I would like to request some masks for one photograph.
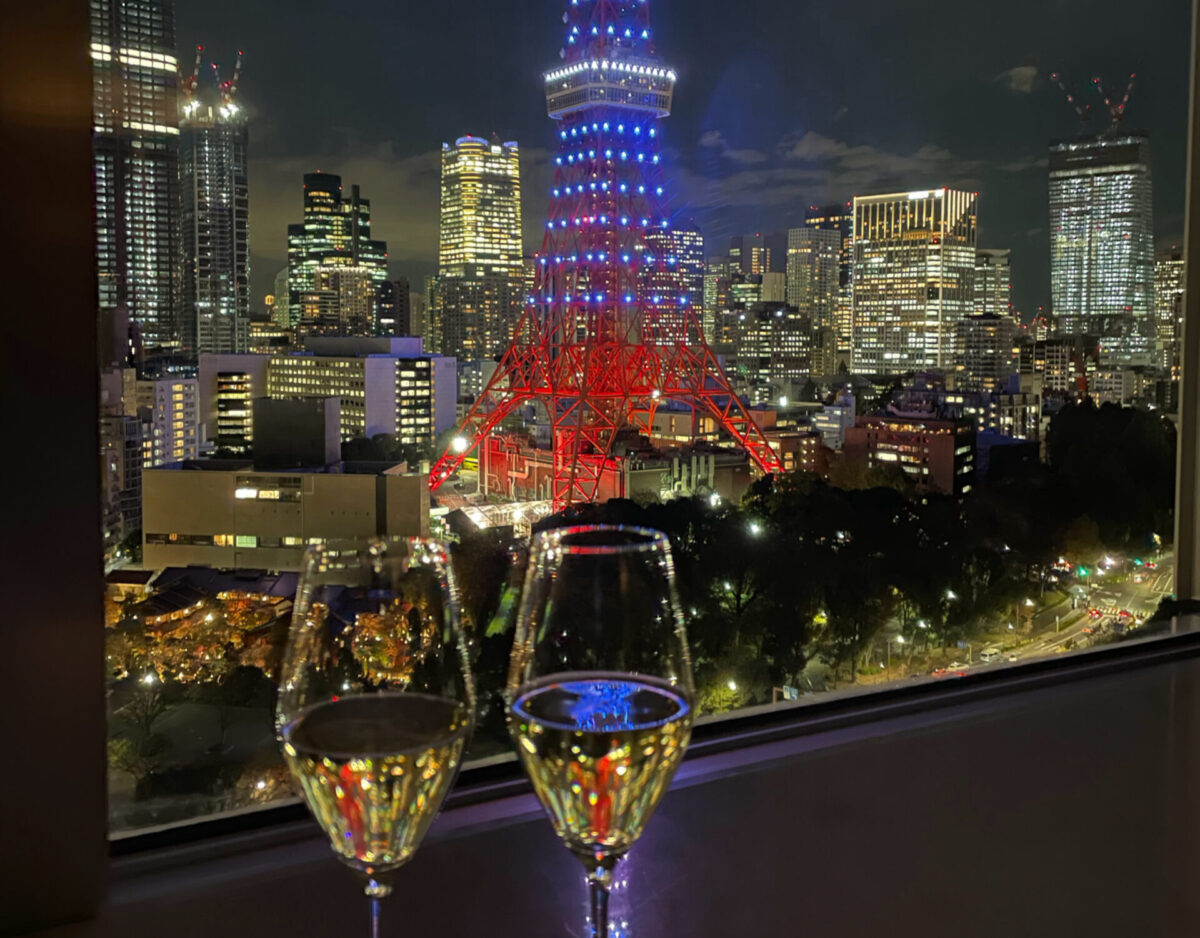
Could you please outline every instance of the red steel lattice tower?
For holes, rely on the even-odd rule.
[[[544,74],[549,116],[557,122],[559,147],[542,251],[536,257],[535,285],[510,344],[490,382],[461,425],[456,442],[431,468],[430,489],[442,485],[515,407],[535,402],[544,406],[551,424],[553,447],[553,501],[556,507],[595,500],[605,470],[616,466],[611,450],[619,432],[629,427],[649,434],[657,407],[665,400],[686,402],[696,415],[709,414],[765,473],[783,471],[778,457],[730,385],[703,335],[698,316],[673,273],[678,260],[660,247],[665,239],[646,240],[646,232],[671,228],[659,141],[661,120],[669,115],[676,76],[655,54],[646,0],[570,0],[563,18],[567,31],[562,65]]]

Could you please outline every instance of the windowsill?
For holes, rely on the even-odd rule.
[[[758,757],[755,747],[803,738],[811,741],[802,751],[843,744],[843,738],[827,739],[828,733],[847,734],[850,741],[902,730],[890,722],[902,718],[924,720],[913,725],[928,725],[964,716],[987,701],[1059,686],[1072,681],[1192,653],[1200,654],[1200,615],[1176,617],[1151,637],[973,671],[961,677],[862,685],[792,702],[784,701],[744,708],[732,713],[701,717],[696,721],[687,755],[673,785],[682,786],[711,756],[733,750],[743,750],[731,761],[753,766]],[[137,856],[155,856],[193,844],[203,851],[257,836],[270,843],[270,831],[287,831],[294,825],[320,840],[302,801],[296,798],[266,806],[246,808],[217,817],[181,822],[113,838],[110,844],[118,879],[124,870],[138,868]],[[514,755],[504,754],[471,761],[461,772],[442,812],[443,816],[472,804],[532,793]]]
[[[947,881],[947,888],[971,894],[986,877],[987,856],[1017,856],[1051,842],[1087,868],[1110,869],[1092,834],[1104,827],[1109,851],[1133,849],[1130,837],[1150,838],[1151,867],[1163,860],[1167,795],[1159,788],[1191,778],[1191,791],[1200,791],[1199,756],[1179,753],[1177,734],[1168,731],[1180,688],[1200,699],[1200,634],[1189,632],[1200,620],[1179,621],[1166,637],[1099,648],[1062,658],[992,671],[945,683],[902,687],[808,705],[776,705],[697,728],[695,742],[644,842],[628,862],[646,904],[662,890],[673,907],[716,876],[713,854],[730,853],[728,873],[752,894],[770,866],[749,875],[759,853],[775,854],[778,837],[796,838],[795,865],[806,870],[826,849],[838,853],[839,831],[861,848],[843,875],[864,887],[863,871],[889,859],[897,844],[912,847],[914,869],[894,873]],[[346,922],[346,929],[358,927],[361,901],[351,876],[339,867],[313,823],[306,818],[114,858],[109,903],[99,920],[62,933],[84,935],[135,934],[165,908],[196,909],[195,935],[228,928],[248,934],[248,915],[270,926],[263,934],[292,934],[290,922]],[[514,915],[488,927],[491,934],[571,934],[576,873],[523,779],[505,772],[489,781],[468,770],[411,866],[398,877],[394,909],[414,903],[430,916],[439,889],[491,897],[497,908],[528,908],[531,920],[559,930],[522,932]],[[970,907],[944,920],[964,934],[1079,934],[1083,931],[977,927]],[[888,811],[837,793],[864,785],[904,810]],[[445,934],[474,934],[469,910],[455,909]],[[924,915],[960,908],[960,900],[930,899]],[[1118,891],[1144,918],[1151,897]],[[460,864],[479,875],[456,885],[444,878]],[[728,928],[677,931],[681,934],[765,934]],[[820,895],[808,898],[819,917],[836,912]],[[803,831],[812,824],[825,828],[818,848]],[[1200,857],[1189,828],[1187,843],[1170,847]],[[313,908],[311,920],[287,905],[292,901]],[[686,861],[663,869],[662,851]],[[882,751],[892,753],[864,773],[858,763],[874,763]],[[882,873],[869,891],[889,892]],[[833,802],[811,812],[805,806],[825,798]],[[965,847],[962,865],[945,859]],[[780,928],[795,917],[780,907]],[[541,871],[526,883],[520,869]],[[765,787],[775,798],[746,793]],[[1130,777],[1109,778],[1115,765]],[[1141,934],[1184,934],[1143,928]],[[1015,910],[1004,922],[1024,921]],[[276,910],[267,917],[255,901]],[[1135,817],[1141,827],[1122,833]]]

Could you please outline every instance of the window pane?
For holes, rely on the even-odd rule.
[[[325,37],[280,5],[231,11],[192,0],[91,0],[103,493],[105,507],[111,830],[120,834],[270,803],[290,795],[271,726],[274,684],[304,549],[348,536],[433,534],[453,541],[464,612],[476,637],[481,709],[472,758],[509,753],[500,690],[531,532],[578,519],[650,525],[671,535],[703,712],[717,717],[761,705],[786,706],[898,683],[936,682],[1153,634],[1152,617],[1173,598],[1175,430],[1179,402],[1188,5],[1176,0],[1131,18],[1115,3],[1106,17],[1021,1],[1002,17],[978,5],[938,3],[927,17],[762,0],[733,15],[676,0],[592,3],[595,14],[464,0],[455,11],[455,40],[474,53],[445,68],[446,12],[365,2],[335,9],[342,31],[362,41],[336,81],[294,62],[321,59]]]

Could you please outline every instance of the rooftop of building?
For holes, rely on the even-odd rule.
[[[270,475],[313,474],[340,475],[402,475],[411,474],[405,461],[375,460],[341,461],[321,466],[302,466],[282,468],[272,467],[257,467],[251,458],[228,458],[220,459],[204,458],[184,460],[166,464],[144,471],[186,471],[229,472]]]
[[[114,585],[122,585],[145,586],[155,577],[155,571],[151,570],[120,568],[106,574],[106,583]]]
[[[236,592],[275,596],[291,599],[295,594],[299,574],[294,572],[273,573],[262,569],[216,569],[205,566],[189,566],[185,567],[169,567],[162,570],[156,582],[159,587],[197,590],[212,596],[225,592]]]

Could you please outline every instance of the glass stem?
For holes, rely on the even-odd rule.
[[[589,887],[590,901],[590,915],[592,926],[592,938],[608,938],[608,911],[610,891],[612,882],[612,870],[603,866],[598,866],[588,872],[587,879]]]
[[[391,893],[392,889],[391,884],[378,882],[374,877],[370,877],[364,891],[369,900],[370,916],[370,938],[380,938],[380,908],[382,899]]]

